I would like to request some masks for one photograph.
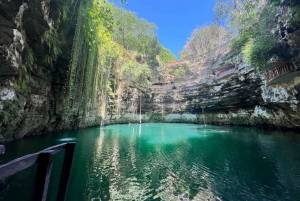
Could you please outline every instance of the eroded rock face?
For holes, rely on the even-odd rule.
[[[194,67],[181,79],[165,82],[161,85],[154,85],[148,88],[136,89],[123,87],[120,97],[110,100],[107,110],[105,123],[120,123],[139,122],[139,105],[141,101],[142,115],[142,122],[178,122],[224,124],[285,127],[290,128],[300,128],[299,110],[300,90],[300,78],[296,78],[285,85],[277,86],[267,86],[263,75],[258,74],[253,68],[243,63],[242,55],[231,58],[221,57],[220,52],[228,52],[227,46],[217,49],[213,64],[203,63],[204,68]],[[67,82],[67,75],[74,33],[73,29],[67,31],[67,44],[60,47],[63,53],[50,65],[44,62],[44,58],[48,51],[46,47],[41,42],[42,35],[54,27],[58,32],[65,28],[58,26],[57,19],[51,10],[51,5],[54,1],[47,0],[43,1],[35,0],[28,1],[10,0],[2,0],[0,7],[0,139],[10,140],[23,137],[24,135],[58,131],[68,129],[74,129],[101,124],[99,109],[101,105],[100,98],[94,103],[83,104],[77,100],[72,100],[72,108],[67,100],[68,98],[63,89]],[[286,42],[295,48],[299,47],[300,32],[295,31],[294,35],[289,35]],[[30,57],[30,54],[34,54],[36,58],[31,67],[25,70],[24,66]],[[220,79],[216,75],[234,67],[233,73]],[[282,27],[278,27],[276,34],[287,29],[284,22]],[[85,73],[83,69],[79,69],[81,74]],[[300,55],[294,59],[300,61]],[[285,19],[277,17],[282,21]]]
[[[179,81],[174,84],[169,84],[161,86],[153,86],[148,89],[142,90],[142,113],[147,117],[142,120],[148,122],[150,117],[151,120],[151,115],[155,115],[161,118],[160,121],[171,122],[175,122],[171,119],[165,118],[169,115],[179,115],[183,113],[196,114],[198,123],[257,126],[295,128],[300,128],[299,80],[299,77],[285,85],[267,86],[263,75],[258,74],[254,69],[244,63],[239,59],[233,59],[228,63],[233,63],[236,67],[236,71],[228,77],[218,80],[211,77],[209,73],[201,73],[193,72],[198,75],[188,81]],[[139,99],[133,96],[132,91],[125,93],[121,105],[121,115],[117,116],[112,115],[111,121],[117,121],[122,122],[122,118],[126,119],[124,122],[137,121],[138,117],[134,117],[135,113],[139,114]],[[189,121],[193,123],[196,121]]]
[[[210,56],[212,62],[207,59],[203,59],[196,64],[191,57],[192,67],[191,71],[182,79],[168,84],[152,86],[147,89],[141,89],[142,93],[142,113],[149,117],[153,116],[160,117],[161,121],[169,121],[163,117],[171,114],[175,115],[185,113],[196,114],[198,123],[224,124],[257,126],[276,127],[300,129],[300,106],[299,102],[300,98],[300,77],[294,77],[280,84],[268,86],[266,82],[264,73],[259,73],[252,67],[243,62],[243,55],[239,55],[232,57],[225,54],[229,51],[228,44],[221,46],[207,53],[202,57]],[[292,11],[289,7],[282,6],[278,8],[276,17],[277,25],[273,30],[265,30],[271,31],[278,40],[278,42],[284,45],[293,57],[292,61],[294,65],[300,66],[300,49],[300,23],[291,23]],[[108,121],[118,121],[122,122],[122,119],[126,119],[125,123],[131,119],[135,121],[138,118],[128,118],[139,113],[139,99],[134,96],[134,89],[122,92],[122,101],[118,109],[111,111],[111,117]],[[271,62],[280,66],[280,62],[287,62],[285,61],[280,61],[275,54]],[[150,120],[145,118],[144,121]]]
[[[23,29],[22,24],[23,13],[28,7],[26,3],[22,3],[19,7],[18,11],[15,16],[14,20],[10,20],[1,15],[0,18],[0,24],[1,28],[0,33],[1,38],[0,41],[0,59],[1,65],[0,72],[0,76],[7,75],[16,75],[18,70],[22,63],[22,58],[21,54],[24,49],[25,43],[25,38]],[[12,5],[8,2],[1,2],[8,7]],[[14,9],[10,8],[12,12],[12,10]]]
[[[2,0],[0,4],[0,139],[4,139],[9,140],[19,138],[29,134],[36,134],[61,130],[72,129],[100,124],[99,116],[97,110],[99,106],[95,104],[94,108],[89,107],[88,113],[83,113],[84,108],[74,101],[74,108],[69,108],[66,100],[66,96],[63,92],[63,87],[67,81],[67,74],[74,34],[75,20],[69,24],[71,28],[66,31],[64,26],[59,26],[58,20],[60,16],[59,12],[53,12],[51,5],[53,5],[57,10],[59,1],[53,1],[47,0],[43,1],[37,0],[26,1],[12,0]],[[67,32],[64,44],[59,47],[63,52],[53,61],[53,65],[47,64],[44,60],[45,56],[49,52],[46,45],[41,42],[43,34],[47,31],[55,28],[58,33]],[[33,58],[32,55],[36,56],[31,65],[27,63]],[[78,10],[72,10],[75,16]]]

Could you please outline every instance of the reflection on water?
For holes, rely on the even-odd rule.
[[[58,141],[71,141],[76,140],[77,144],[73,168],[67,197],[67,201],[82,200],[133,200],[137,201],[144,200],[178,200],[178,195],[195,201],[206,200],[299,200],[300,184],[300,151],[299,147],[300,141],[300,136],[291,134],[287,135],[277,132],[264,131],[256,129],[229,127],[222,127],[179,124],[138,124],[134,125],[120,125],[108,126],[100,129],[96,128],[66,133],[51,137],[43,137],[39,140],[49,146]],[[27,140],[22,146],[17,143],[6,146],[11,150],[20,150],[30,147],[38,142],[39,138]],[[16,177],[11,180],[12,189],[24,191],[20,180]],[[55,200],[55,190],[50,190],[48,200]],[[59,165],[54,165],[53,174],[59,175]],[[12,192],[4,200],[16,200]],[[55,187],[55,178],[50,186]]]
[[[206,129],[206,126],[189,125],[184,127],[179,124],[170,124],[173,126],[167,126],[167,124],[147,124],[141,125],[135,124],[130,126],[130,127],[122,125],[120,126],[109,126],[102,129],[102,132],[105,133],[109,131],[121,133],[120,134],[125,137],[130,137],[127,135],[133,135],[133,140],[137,133],[140,138],[142,133],[143,140],[146,140],[147,143],[156,144],[171,144],[179,142],[193,138],[198,138],[209,137],[208,133],[223,132],[228,132],[228,131],[213,129]]]
[[[100,197],[104,200],[178,200],[178,196],[183,194],[191,200],[247,200],[251,199],[258,200],[273,200],[284,199],[297,200],[297,188],[299,191],[299,173],[293,172],[294,179],[285,173],[291,171],[283,167],[279,173],[278,168],[286,163],[284,155],[278,162],[278,142],[274,141],[274,135],[262,135],[234,132],[229,128],[192,125],[172,124],[146,124],[144,125],[127,125],[109,126],[101,129],[99,138],[106,142],[101,144],[101,148],[96,147],[97,152],[102,154],[99,158],[95,158],[94,163],[102,167],[108,166],[109,171],[100,171],[99,173],[109,180],[109,188],[106,197]],[[290,188],[288,197],[284,192],[283,183],[288,180],[295,180],[293,188],[286,183],[286,187]],[[92,190],[93,198],[99,197],[99,192]],[[289,179],[279,178],[283,175]],[[106,149],[105,153],[100,149]],[[282,190],[281,194],[276,191]]]
[[[63,139],[58,139],[58,141],[63,142],[75,141],[77,139],[73,138],[61,138]]]

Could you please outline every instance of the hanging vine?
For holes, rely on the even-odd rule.
[[[118,25],[114,18],[114,6],[106,0],[91,0],[80,2],[75,33],[72,50],[72,57],[69,65],[68,78],[68,82],[65,86],[65,92],[67,95],[67,105],[75,112],[80,111],[80,115],[91,116],[99,116],[104,120],[109,100],[115,99],[116,93],[120,101],[120,85],[122,74],[122,68],[124,64],[131,60],[130,53],[120,44],[114,41],[113,33]],[[140,83],[145,77],[148,82],[148,70],[146,77],[141,76]],[[139,71],[143,70],[145,66],[143,65],[135,70]],[[112,109],[115,106],[110,105]],[[145,73],[142,71],[141,74]]]
[[[105,0],[94,0],[80,4],[76,28],[73,46],[72,60],[71,60],[69,68],[68,90],[65,91],[68,95],[68,104],[70,107],[81,108],[84,114],[88,111],[92,111],[98,100],[100,103],[101,117],[104,118],[107,99],[107,90],[110,86],[109,81],[112,66],[114,62],[112,62],[118,58],[118,54],[116,51],[116,44],[112,41],[111,32],[113,24],[114,26],[113,11],[113,6]]]

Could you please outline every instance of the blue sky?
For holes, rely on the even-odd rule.
[[[179,58],[178,54],[183,48],[191,34],[194,29],[200,26],[211,24],[213,20],[213,8],[217,0],[171,0],[127,0],[128,4],[121,6],[126,9],[137,13],[138,17],[143,18],[150,22],[155,23],[158,28],[157,32],[160,43],[164,46],[169,49]],[[121,1],[114,0],[115,4],[116,3]]]

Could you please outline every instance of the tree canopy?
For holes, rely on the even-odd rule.
[[[192,60],[198,59],[202,55],[207,52],[227,42],[228,42],[226,30],[222,27],[221,27],[216,24],[212,24],[212,25],[200,27],[195,29],[192,33],[192,34],[184,48],[184,50],[180,53],[182,58],[189,58]]]
[[[245,61],[260,71],[265,71],[272,65],[271,60],[275,57],[280,61],[287,61],[294,57],[299,52],[299,48],[291,50],[291,44],[286,43],[283,36],[287,35],[280,30],[274,31],[280,24],[281,18],[276,17],[280,9],[289,8],[291,12],[287,10],[285,15],[289,15],[284,26],[287,32],[292,32],[296,30],[300,27],[300,2],[297,0],[218,0],[214,8],[215,16],[215,22],[211,25],[202,27],[195,29],[181,53],[181,58],[187,58],[192,61],[198,61],[204,53],[209,51],[216,47],[228,42],[230,42],[231,51],[230,52],[231,56],[241,54],[245,55]]]

